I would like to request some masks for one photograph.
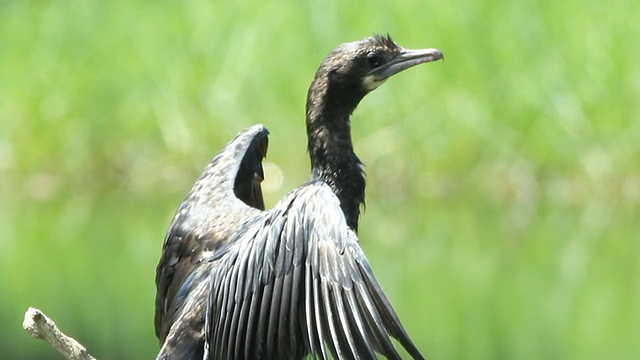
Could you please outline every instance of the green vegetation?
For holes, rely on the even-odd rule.
[[[640,357],[640,28],[640,1],[433,1],[342,3],[239,1],[134,2],[97,0],[78,2],[3,1],[0,9],[0,348],[6,359],[59,359],[50,346],[31,339],[19,327],[28,305],[40,308],[100,359],[152,359],[158,347],[153,334],[154,276],[163,236],[176,208],[205,164],[237,131],[257,122],[264,123],[272,133],[268,161],[282,169],[283,183],[266,194],[270,205],[308,177],[303,118],[306,89],[320,60],[336,44],[387,31],[406,47],[438,47],[446,54],[446,62],[424,65],[396,77],[366,98],[353,117],[355,144],[368,173],[367,206],[362,219],[360,237],[371,264],[413,338],[429,359],[631,359]]]

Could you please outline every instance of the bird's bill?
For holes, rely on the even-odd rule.
[[[371,71],[368,75],[373,75],[376,81],[380,81],[385,80],[391,76],[419,64],[431,62],[444,59],[444,55],[440,50],[431,48],[432,49],[419,49],[417,50],[405,49],[387,63]]]

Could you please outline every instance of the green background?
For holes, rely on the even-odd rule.
[[[433,1],[371,2],[251,1],[157,1],[0,1],[0,348],[5,359],[60,359],[48,344],[31,339],[20,327],[27,306],[39,307],[100,359],[151,359],[159,348],[153,334],[154,273],[163,238],[174,211],[208,160],[240,130],[259,121],[271,130],[266,198],[268,206],[309,177],[303,116],[306,89],[322,57],[339,43],[387,31],[405,48],[437,47],[445,53],[446,61],[421,66],[399,75],[367,97],[353,116],[354,145],[368,172],[367,205],[361,221],[360,240],[375,272],[417,346],[431,359],[639,359],[640,350],[640,1]]]

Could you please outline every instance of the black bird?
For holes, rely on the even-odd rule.
[[[388,36],[375,36],[361,41],[342,44],[327,55],[318,70],[308,92],[306,119],[309,151],[312,173],[311,180],[292,191],[271,209],[265,211],[260,186],[263,176],[261,161],[266,154],[268,131],[260,124],[241,131],[209,164],[177,211],[166,236],[156,276],[157,293],[155,323],[156,333],[162,346],[157,359],[300,359],[310,355],[315,358],[358,359],[376,359],[376,353],[392,359],[401,359],[390,339],[394,337],[413,359],[422,359],[376,280],[361,248],[356,233],[361,206],[364,202],[365,179],[361,163],[353,151],[350,129],[350,116],[364,96],[395,74],[415,65],[442,59],[442,53],[437,49],[408,50],[399,46]]]

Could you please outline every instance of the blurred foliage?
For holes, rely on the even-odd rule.
[[[305,91],[321,58],[337,44],[388,31],[405,47],[439,47],[446,55],[446,62],[426,65],[397,76],[365,99],[353,117],[355,145],[368,173],[367,207],[361,222],[360,238],[373,267],[407,329],[429,359],[630,359],[640,357],[640,70],[640,3],[628,1],[424,1],[350,3],[291,1],[278,2],[148,1],[92,1],[75,2],[3,1],[0,5],[0,314],[0,348],[7,359],[56,359],[53,348],[29,338],[19,327],[27,306],[39,307],[100,359],[151,359],[158,349],[152,326],[155,268],[169,219],[205,164],[238,130],[261,121],[272,132],[267,176],[275,179],[266,195],[270,204],[308,178],[303,119]]]

